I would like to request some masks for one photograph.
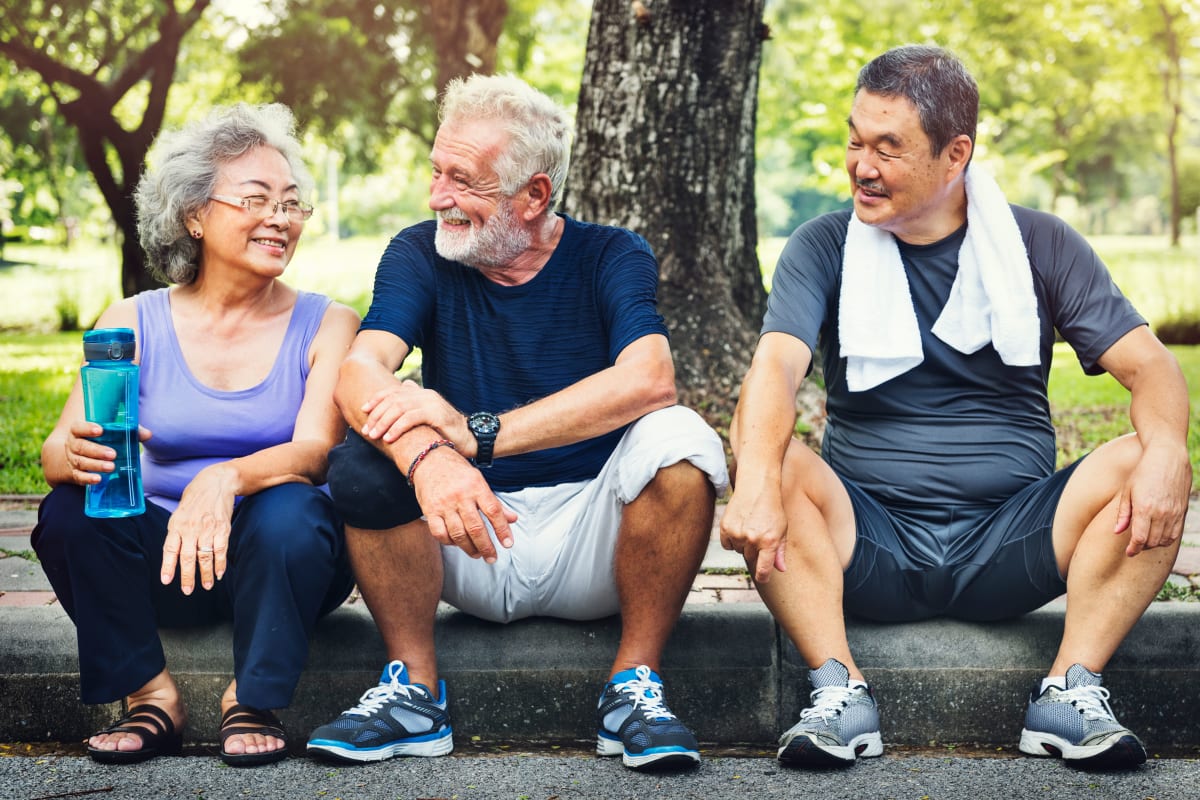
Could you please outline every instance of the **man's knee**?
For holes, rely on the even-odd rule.
[[[673,406],[654,411],[637,420],[625,434],[615,456],[621,460],[621,491],[626,502],[632,501],[628,490],[635,488],[637,494],[667,469],[683,464],[701,474],[716,495],[722,494],[728,486],[724,449],[719,437],[697,413],[683,406]],[[678,472],[679,479],[687,482],[694,473],[682,467]]]
[[[1137,434],[1131,433],[1106,443],[1095,450],[1080,462],[1071,483],[1084,485],[1103,495],[1114,494],[1132,473],[1142,456],[1143,449]]]
[[[342,520],[350,527],[368,530],[389,529],[413,521],[422,515],[413,490],[407,484],[404,477],[390,460],[359,435],[351,431],[344,443],[335,446],[330,453],[327,481],[335,507]]]

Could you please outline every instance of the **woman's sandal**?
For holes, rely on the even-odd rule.
[[[224,763],[231,766],[254,766],[274,763],[284,760],[288,754],[286,733],[282,723],[272,712],[241,704],[236,704],[222,715],[220,734],[221,747],[219,756]],[[283,747],[276,750],[267,752],[231,754],[225,751],[225,742],[232,735],[260,734],[283,740]]]
[[[129,764],[141,762],[162,755],[180,755],[182,750],[182,733],[176,731],[175,726],[169,715],[162,709],[149,704],[141,704],[130,709],[119,719],[96,734],[131,733],[140,737],[142,744],[141,749],[130,751],[99,749],[89,745],[87,749],[89,756],[97,762],[112,764]]]

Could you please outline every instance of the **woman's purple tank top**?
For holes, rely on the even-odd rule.
[[[140,424],[152,431],[152,438],[143,443],[142,464],[145,497],[173,512],[187,484],[204,467],[290,441],[297,415],[304,396],[310,347],[331,300],[323,295],[300,291],[281,347],[266,379],[254,387],[236,391],[221,391],[205,386],[192,375],[186,364],[172,323],[168,287],[137,295],[140,356]]]

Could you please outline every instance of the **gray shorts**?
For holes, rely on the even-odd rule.
[[[848,614],[881,622],[905,622],[940,616],[980,621],[1010,618],[1032,611],[1064,593],[1067,586],[1057,567],[1052,540],[1052,527],[1059,499],[1078,462],[1029,485],[999,506],[961,506],[891,507],[881,504],[848,479],[841,479],[853,504],[857,530],[855,550],[844,576],[844,606]]]

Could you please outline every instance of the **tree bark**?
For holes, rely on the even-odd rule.
[[[580,219],[630,228],[648,239],[660,264],[659,305],[670,329],[680,401],[701,411],[717,429],[724,431],[756,340],[766,299],[756,252],[754,145],[759,66],[765,30],[762,20],[764,0],[639,0],[595,0],[591,21],[565,205],[567,212]]]

